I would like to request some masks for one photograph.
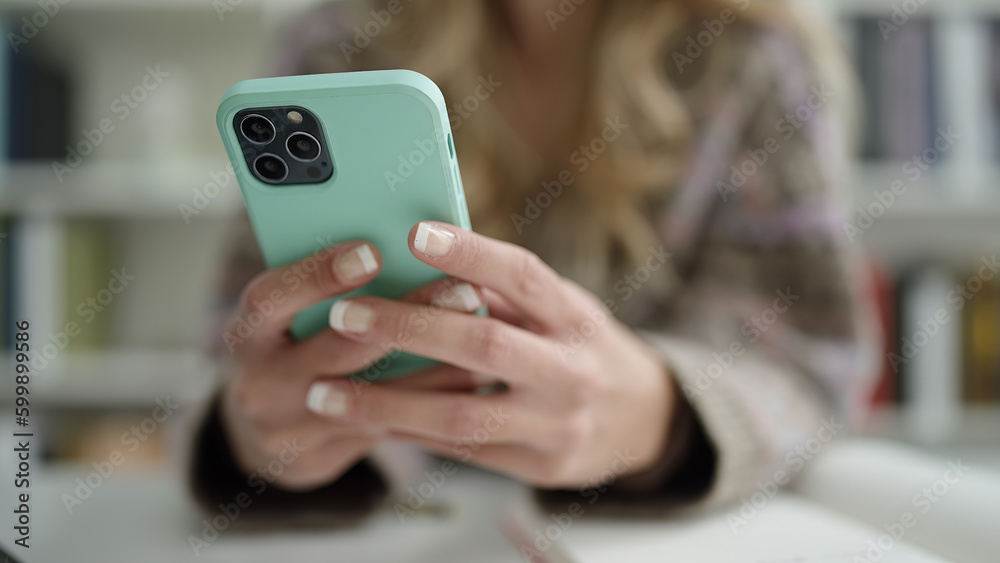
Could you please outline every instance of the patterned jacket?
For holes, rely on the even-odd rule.
[[[851,423],[858,420],[871,394],[880,346],[862,268],[844,230],[846,199],[842,194],[846,144],[832,106],[844,104],[843,96],[820,78],[793,38],[772,29],[733,29],[745,44],[726,85],[687,98],[697,128],[695,150],[687,175],[672,197],[649,213],[664,245],[658,252],[674,281],[668,291],[613,285],[605,293],[622,304],[616,314],[658,350],[687,397],[686,409],[692,414],[695,439],[686,468],[660,491],[640,496],[608,492],[598,504],[607,511],[631,513],[678,513],[737,503],[757,491],[759,482],[786,482],[808,463],[810,438],[848,433]],[[365,461],[328,487],[306,494],[287,493],[273,487],[253,507],[254,516],[241,519],[241,525],[337,524],[355,521],[381,504],[389,490],[377,462]],[[214,408],[198,433],[191,481],[197,498],[210,511],[246,487],[246,479],[234,466]],[[264,268],[251,234],[245,224],[225,279],[221,310],[227,312],[248,280]],[[561,504],[581,497],[578,491],[547,491],[538,496],[544,502]],[[531,234],[546,231],[540,228],[517,242],[547,258]]]

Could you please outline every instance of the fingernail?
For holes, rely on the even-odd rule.
[[[470,284],[462,282],[446,289],[433,300],[431,304],[441,307],[457,311],[472,312],[476,311],[482,307],[482,302],[476,290]]]
[[[418,251],[433,257],[444,257],[449,253],[455,242],[456,238],[455,234],[449,231],[428,222],[421,222],[418,227],[414,241],[414,246]]]
[[[371,307],[361,303],[357,303],[349,300],[339,300],[331,308],[329,315],[329,324],[334,330],[359,334],[365,334],[372,328],[374,313]]]
[[[376,271],[378,267],[378,264],[371,246],[366,243],[355,248],[351,251],[341,255],[334,263],[334,269],[339,278],[348,282],[360,279]]]
[[[349,404],[347,395],[333,386],[332,384],[323,382],[316,382],[310,388],[307,395],[307,408],[314,413],[330,416],[343,417],[347,415],[349,410]]]

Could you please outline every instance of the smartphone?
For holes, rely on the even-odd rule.
[[[365,287],[337,298],[372,295],[393,299],[443,277],[443,273],[415,259],[406,243],[411,227],[422,220],[436,220],[471,229],[444,97],[431,79],[406,69],[253,79],[239,82],[226,91],[217,113],[217,124],[232,163],[260,249],[268,268],[276,268],[314,255],[321,258],[323,249],[340,242],[363,239],[376,245],[383,256],[383,270]],[[396,377],[435,365],[431,360],[387,349],[387,356],[359,375],[369,380]],[[328,312],[336,297],[297,314],[290,332],[300,341],[328,328]],[[295,276],[289,276],[289,292],[295,289]]]

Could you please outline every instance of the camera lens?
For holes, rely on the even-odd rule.
[[[275,129],[273,124],[265,117],[259,114],[252,114],[245,117],[241,122],[240,129],[245,138],[251,142],[257,144],[266,144],[271,142],[275,136]]]
[[[305,162],[310,162],[317,159],[320,154],[320,145],[316,138],[307,133],[301,132],[296,132],[289,136],[286,143],[286,147],[290,155],[297,160]]]
[[[272,154],[266,153],[261,155],[254,161],[253,168],[257,176],[264,181],[270,183],[279,183],[287,177],[288,173],[288,168],[286,163],[279,157]]]

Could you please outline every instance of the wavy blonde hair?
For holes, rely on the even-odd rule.
[[[554,180],[565,165],[541,160],[512,130],[492,100],[485,101],[455,129],[455,141],[475,230],[502,239],[524,243],[553,265],[595,291],[606,294],[608,278],[644,259],[657,236],[650,219],[651,207],[667,198],[683,177],[690,155],[695,126],[684,96],[670,75],[671,55],[688,35],[699,32],[704,19],[718,19],[727,8],[735,14],[734,26],[769,26],[783,28],[800,39],[816,66],[842,73],[830,35],[782,0],[605,0],[588,56],[591,60],[579,129],[564,131],[565,147],[584,145],[599,136],[606,118],[618,118],[630,125],[629,134],[611,144],[544,213],[544,220],[518,228],[513,215],[524,215],[527,200],[535,199],[542,190],[541,181]],[[402,10],[351,62],[350,69],[409,68],[429,76],[440,86],[450,104],[466,98],[500,64],[510,43],[498,2],[483,0],[427,0],[402,4]],[[726,85],[726,63],[738,55],[741,45],[723,32],[706,53],[697,89]],[[344,66],[343,43],[312,51],[305,62],[305,72],[330,71]],[[348,4],[357,10],[355,22],[371,21],[370,10],[381,6],[363,2]]]

